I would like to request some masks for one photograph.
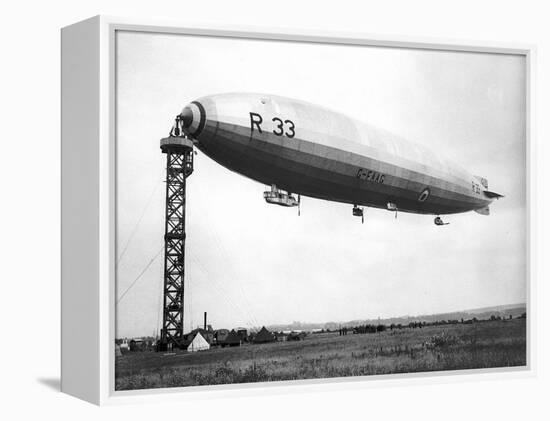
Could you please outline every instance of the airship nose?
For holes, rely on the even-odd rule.
[[[191,125],[193,121],[193,113],[190,107],[191,106],[186,106],[183,110],[180,115],[180,117],[182,121],[182,125],[184,129],[188,129]]]
[[[193,101],[193,102],[184,107],[182,111],[179,116],[184,133],[196,139],[200,134],[204,127],[206,122],[206,115],[205,110],[201,103],[197,101]]]

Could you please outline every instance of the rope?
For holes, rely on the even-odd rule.
[[[210,275],[210,273],[195,256],[188,252],[189,259],[193,261],[199,270],[205,274],[207,279],[207,286],[224,301],[225,301],[236,310],[247,318],[250,318],[250,314],[247,314],[246,307],[246,303],[244,307],[240,305],[238,301],[233,300],[228,292],[227,287]],[[243,322],[250,327],[255,327],[248,321]]]
[[[122,251],[116,262],[117,267],[128,249],[131,241],[136,233],[138,228],[148,209],[156,192],[157,192],[158,188],[161,184],[162,178],[162,174],[161,176],[155,185],[137,222],[134,227],[124,246]]]
[[[164,244],[157,253],[149,262],[145,267],[135,279],[124,292],[119,298],[118,297],[117,304],[118,304],[130,290],[144,274],[152,264],[158,257],[164,249]]]
[[[237,287],[235,291],[241,295],[241,298],[245,303],[243,312],[245,316],[255,324],[259,325],[258,321],[254,315],[250,310],[250,302],[243,288],[234,266],[233,261],[230,257],[229,254],[224,246],[224,243],[219,236],[217,232],[208,225],[206,227],[206,231],[214,238],[213,245],[218,250],[218,256],[225,260],[225,264],[224,266],[229,274],[232,278]],[[206,214],[206,219],[210,219],[211,215],[209,207],[200,206],[202,215]],[[202,199],[204,198],[202,191],[198,190],[197,193]],[[199,201],[200,204],[203,201]]]
[[[185,297],[187,297],[189,313],[188,314],[189,318],[190,330],[193,330],[193,317],[192,304],[192,300],[190,284],[190,279],[189,275],[184,277],[187,278],[187,287],[185,290]],[[185,280],[184,278],[184,282],[185,284]],[[186,272],[187,274],[187,269]]]
[[[161,324],[160,323],[161,316],[163,309],[163,304],[161,300],[161,299],[163,295],[163,286],[164,288],[163,280],[163,276],[164,268],[162,264],[158,267],[160,268],[159,281],[159,287],[157,305],[158,310],[157,315],[156,330],[156,334],[160,337]]]

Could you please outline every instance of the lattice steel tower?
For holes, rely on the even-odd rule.
[[[164,253],[163,325],[161,335],[160,350],[165,350],[181,346],[183,337],[185,254],[185,241],[186,237],[185,224],[186,194],[186,179],[193,171],[193,145],[191,141],[182,135],[179,126],[180,122],[176,119],[176,124],[169,137],[161,139],[160,143],[161,151],[167,155],[166,174],[165,231],[164,238],[165,243]]]

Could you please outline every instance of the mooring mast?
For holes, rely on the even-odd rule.
[[[185,224],[186,192],[186,179],[193,171],[193,142],[183,135],[180,129],[181,122],[178,117],[169,137],[160,140],[160,149],[167,155],[166,176],[166,185],[164,251],[164,278],[163,301],[163,323],[161,333],[161,340],[159,350],[166,350],[181,346],[183,337],[184,284],[185,262],[185,241],[186,237]]]

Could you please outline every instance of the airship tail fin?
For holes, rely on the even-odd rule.
[[[505,196],[498,193],[487,190],[484,190],[483,193],[487,198],[492,199],[498,199]]]
[[[479,214],[487,216],[490,215],[490,210],[489,206],[485,206],[485,207],[477,209],[474,209],[475,212]]]
[[[480,183],[484,188],[483,193],[486,198],[493,199],[498,199],[505,196],[489,190],[488,184],[488,180],[486,178],[479,176],[474,176]]]

